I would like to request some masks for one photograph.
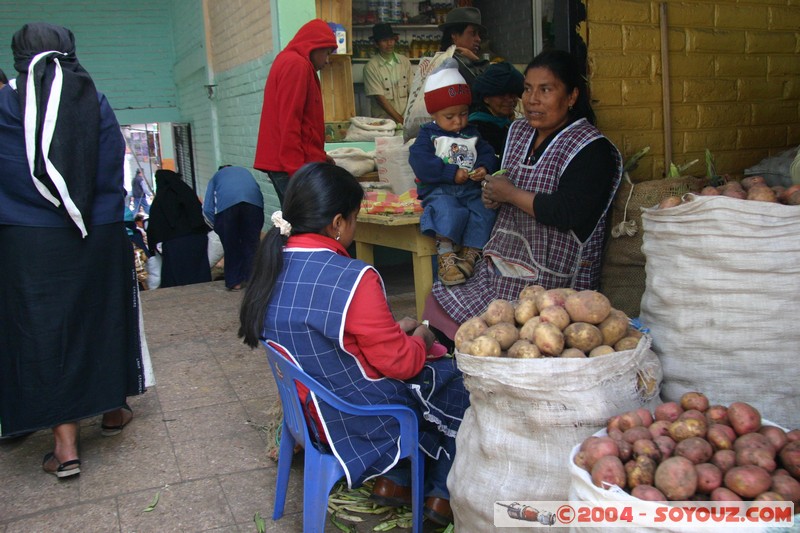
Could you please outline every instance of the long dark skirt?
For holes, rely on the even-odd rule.
[[[163,256],[160,288],[187,285],[212,281],[208,257],[208,238],[206,233],[192,234],[174,238],[163,242],[162,247]]]
[[[48,228],[0,226],[0,388],[0,435],[5,436],[46,428],[96,415],[121,407],[127,397],[144,392],[144,379],[139,335],[137,286],[131,245],[122,222],[90,227],[88,236],[83,240],[74,228]]]

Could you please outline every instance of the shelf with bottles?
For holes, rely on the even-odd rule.
[[[439,49],[441,39],[441,35],[437,29],[435,33],[402,33],[396,30],[399,36],[400,36],[395,46],[395,52],[404,55],[413,61],[417,61],[423,57],[433,56]],[[364,38],[362,35],[354,34],[355,38],[352,42],[353,51],[352,56],[354,62],[368,61],[371,56],[377,52],[374,42],[368,37]]]

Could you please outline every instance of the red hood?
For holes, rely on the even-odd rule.
[[[337,44],[335,36],[330,26],[324,21],[320,19],[315,19],[310,21],[301,27],[293,38],[288,44],[284,50],[294,50],[303,57],[309,58],[311,51],[322,48],[336,48]]]

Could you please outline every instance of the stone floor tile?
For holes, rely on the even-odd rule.
[[[173,443],[195,440],[210,439],[219,439],[229,435],[234,435],[249,429],[247,425],[247,413],[238,401],[233,401],[226,403],[179,410],[165,411],[164,416],[170,439]]]
[[[118,496],[121,532],[154,533],[185,531],[199,532],[218,528],[235,526],[234,519],[219,481],[215,478],[211,478],[172,485],[158,489],[151,489]],[[159,493],[159,500],[151,512],[142,511],[150,505],[156,493]]]
[[[107,498],[100,501],[94,501],[83,504],[69,505],[30,515],[25,518],[11,522],[6,525],[5,533],[56,532],[68,532],[119,533],[120,528],[117,504],[114,498]]]
[[[254,469],[271,467],[274,463],[267,457],[265,442],[258,433],[258,429],[244,424],[239,432],[216,437],[208,436],[194,440],[177,442],[173,443],[175,455],[180,472],[182,480],[198,479],[213,476]]]

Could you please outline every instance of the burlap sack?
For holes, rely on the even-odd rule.
[[[708,183],[708,179],[689,176],[648,181],[633,184],[626,173],[613,201],[609,223],[611,230],[605,250],[601,275],[601,292],[609,298],[614,307],[623,311],[630,317],[639,317],[641,298],[645,288],[645,257],[641,249],[642,243],[642,231],[641,210],[658,204],[661,200],[670,196],[680,196],[688,192],[697,192]]]
[[[701,391],[715,404],[727,405],[736,401],[746,402],[791,428],[800,428],[800,369],[798,362],[800,299],[800,207],[719,196],[695,196],[692,200],[668,209],[646,209],[642,215],[644,234],[643,250],[647,258],[646,288],[641,301],[641,321],[649,328],[664,371],[662,399],[675,402],[687,391]]]
[[[644,406],[652,408],[660,402],[659,393],[662,371],[658,357],[650,348],[651,339],[645,334],[635,349],[593,358],[553,358],[519,359],[474,356],[457,353],[457,362],[464,375],[464,383],[470,394],[470,402],[457,436],[457,453],[447,481],[455,520],[455,530],[461,533],[483,533],[494,530],[495,501],[546,501],[567,499],[570,480],[567,462],[572,447],[605,426],[609,417]],[[530,531],[526,528],[502,528],[504,532]]]

